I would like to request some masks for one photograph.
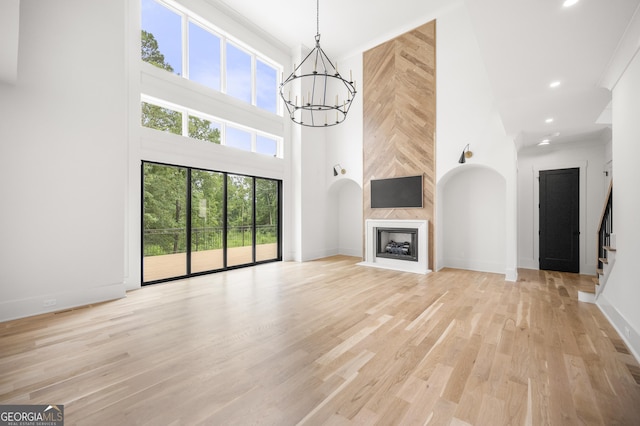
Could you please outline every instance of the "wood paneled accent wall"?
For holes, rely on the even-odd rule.
[[[434,249],[435,158],[436,90],[436,22],[432,21],[363,53],[363,149],[364,219],[412,219],[429,220],[429,268],[433,269]],[[375,178],[384,178],[408,176],[423,174],[423,208],[401,209],[370,209],[370,179]]]

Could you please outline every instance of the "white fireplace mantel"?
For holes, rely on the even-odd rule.
[[[427,274],[432,271],[428,268],[428,220],[405,220],[369,219],[365,221],[365,260],[358,265],[382,268],[414,273]],[[376,256],[377,239],[378,237],[377,228],[389,228],[400,229],[405,228],[418,230],[418,262],[380,257]]]

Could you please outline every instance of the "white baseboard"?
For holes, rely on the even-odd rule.
[[[633,329],[620,313],[613,307],[602,293],[597,299],[596,304],[618,333],[625,343],[636,360],[640,363],[640,336],[637,331]]]
[[[53,293],[41,296],[37,296],[23,299],[0,302],[0,322],[8,321],[21,318],[75,308],[81,306],[122,298],[126,296],[124,283],[108,285],[98,287],[74,290],[73,292],[69,292]]]
[[[531,258],[520,258],[518,261],[518,267],[525,269],[539,270],[539,263],[538,261]]]
[[[341,248],[343,249],[339,249],[339,254],[342,255],[349,256],[358,257],[362,258],[363,256],[362,249],[347,249]]]
[[[540,269],[538,260],[529,258],[520,258],[518,261],[518,267],[525,269],[539,270]],[[595,263],[580,263],[580,274],[587,275],[595,275],[597,266]]]
[[[505,280],[511,282],[516,282],[518,279],[518,274],[517,269],[515,269],[507,268],[505,271]]]
[[[491,262],[480,261],[471,259],[463,258],[456,258],[451,257],[443,259],[444,267],[477,271],[481,272],[485,272],[501,274],[505,274],[505,265]]]
[[[595,304],[596,299],[596,295],[593,293],[588,292],[578,291],[578,300],[582,302],[588,303]]]
[[[337,255],[339,254],[337,247],[332,249],[319,250],[314,251],[303,254],[300,261],[305,262],[324,258]]]

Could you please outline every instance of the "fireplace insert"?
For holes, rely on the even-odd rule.
[[[377,233],[376,244],[376,256],[401,260],[414,261],[418,261],[418,228],[376,228]]]

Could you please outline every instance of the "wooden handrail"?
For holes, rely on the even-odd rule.
[[[609,184],[608,190],[602,210],[600,218],[598,223],[599,223],[598,233],[599,233],[601,229],[603,224],[603,220],[606,213],[607,207],[609,203],[609,200],[611,197],[613,180],[611,180]]]

